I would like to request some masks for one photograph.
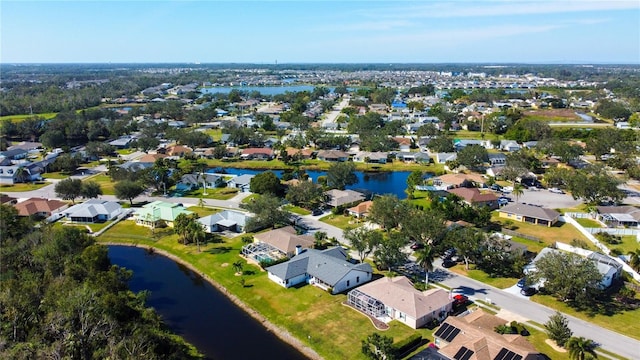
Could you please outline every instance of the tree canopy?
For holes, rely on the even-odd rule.
[[[332,164],[327,171],[327,184],[328,188],[344,190],[346,186],[356,184],[358,181],[357,177],[355,173],[355,165],[351,162],[337,162]]]

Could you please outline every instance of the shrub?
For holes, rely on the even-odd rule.
[[[570,245],[574,247],[584,249],[588,249],[589,247],[589,246],[584,240],[575,238],[571,241]]]
[[[413,348],[420,344],[422,340],[422,336],[419,334],[415,334],[397,343],[393,344],[394,352],[399,355],[401,355],[409,351],[413,350]]]

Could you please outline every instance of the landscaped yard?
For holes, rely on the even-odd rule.
[[[534,301],[572,316],[588,321],[605,328],[609,329],[636,339],[640,340],[640,309],[629,311],[622,311],[610,316],[598,314],[592,316],[586,312],[579,312],[565,303],[549,295],[542,295],[538,294],[531,297],[532,301]],[[610,306],[617,306],[617,303],[614,303]],[[597,341],[598,338],[593,339]]]
[[[138,226],[131,221],[122,221],[97,239],[100,241],[138,243],[153,246],[173,254],[194,265],[200,272],[204,273],[238,297],[246,304],[260,313],[273,323],[284,328],[301,341],[315,350],[325,359],[365,359],[360,350],[360,341],[373,332],[393,337],[396,341],[402,340],[417,332],[432,341],[431,331],[427,329],[414,330],[395,321],[390,324],[390,329],[384,332],[376,331],[369,319],[360,313],[341,304],[346,300],[346,295],[331,295],[325,291],[309,285],[298,288],[286,289],[268,280],[266,273],[254,265],[244,264],[245,288],[240,283],[240,278],[234,275],[235,270],[229,265],[241,259],[238,254],[242,244],[240,237],[216,244],[207,244],[202,247],[202,252],[198,252],[195,246],[187,246],[177,243],[177,235],[170,235],[170,230],[164,230],[165,235],[152,240],[150,229]]]
[[[421,206],[426,209],[430,207],[431,201],[428,195],[428,191],[414,191],[413,195],[413,199],[409,200],[410,202],[411,203],[416,205]]]
[[[473,269],[474,265],[470,264],[471,270],[465,270],[464,262],[453,267],[448,269],[449,270],[456,273],[467,276],[473,279],[498,288],[503,289],[508,288],[516,284],[519,279],[514,278],[490,277],[488,274],[481,270]]]
[[[574,220],[581,225],[586,228],[599,228],[603,227],[602,224],[597,221],[593,219],[587,218],[575,218]]]
[[[355,218],[350,216],[330,214],[319,219],[321,221],[326,223],[337,227],[341,229],[354,228],[361,226],[364,223]]]
[[[108,221],[101,223],[73,223],[71,222],[57,221],[54,226],[69,226],[78,227],[84,230],[90,229],[92,233],[98,232],[106,227],[110,224],[112,223],[112,221]]]
[[[42,178],[47,179],[65,179],[69,177],[70,176],[66,174],[62,174],[61,172],[50,172],[42,174],[41,173]]]
[[[285,210],[295,214],[302,215],[307,215],[311,214],[311,211],[308,210],[294,205],[288,204],[284,206],[283,205],[283,210]]]
[[[570,244],[573,239],[579,239],[589,243],[591,242],[583,236],[575,227],[568,223],[558,222],[554,227],[549,227],[521,222],[512,221],[512,224],[518,228],[513,231],[541,239],[546,245],[550,246],[558,242]],[[507,219],[498,217],[497,213],[492,214],[492,221],[498,222],[504,225]]]
[[[618,250],[622,254],[629,254],[627,253],[637,250],[635,249],[640,249],[640,243],[635,235],[626,235],[621,237],[623,243],[615,245],[603,242],[609,249],[614,250]]]
[[[238,192],[238,188],[230,188],[225,187],[221,188],[206,188],[207,195],[204,194],[204,189],[200,188],[189,192],[182,195],[183,197],[194,198],[212,199],[221,200],[227,200],[233,198]]]
[[[204,207],[196,206],[192,206],[186,209],[195,213],[200,217],[202,217],[221,212],[221,210],[217,208]]]
[[[51,184],[48,182],[33,182],[31,183],[6,184],[0,185],[0,191],[5,192],[23,192],[36,190]]]
[[[104,195],[115,195],[114,187],[115,183],[108,175],[102,173],[90,177],[85,180],[88,180],[93,181],[97,183],[101,186],[102,191]]]

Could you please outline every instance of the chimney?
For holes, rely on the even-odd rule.
[[[302,250],[302,249],[301,245],[296,245],[295,250],[295,254],[296,256],[300,254]]]

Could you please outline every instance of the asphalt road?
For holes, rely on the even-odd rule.
[[[435,266],[436,270],[430,274],[430,281],[435,281],[452,288],[454,292],[463,293],[471,299],[489,301],[499,307],[513,313],[542,324],[548,321],[549,316],[555,313],[555,310],[531,301],[519,294],[513,294],[509,289],[501,290],[480,282],[453,273],[439,266],[441,261],[437,260]],[[640,341],[636,340],[624,335],[608,330],[585,321],[565,314],[569,320],[569,325],[575,336],[582,336],[595,341],[604,349],[630,359],[640,359]]]

